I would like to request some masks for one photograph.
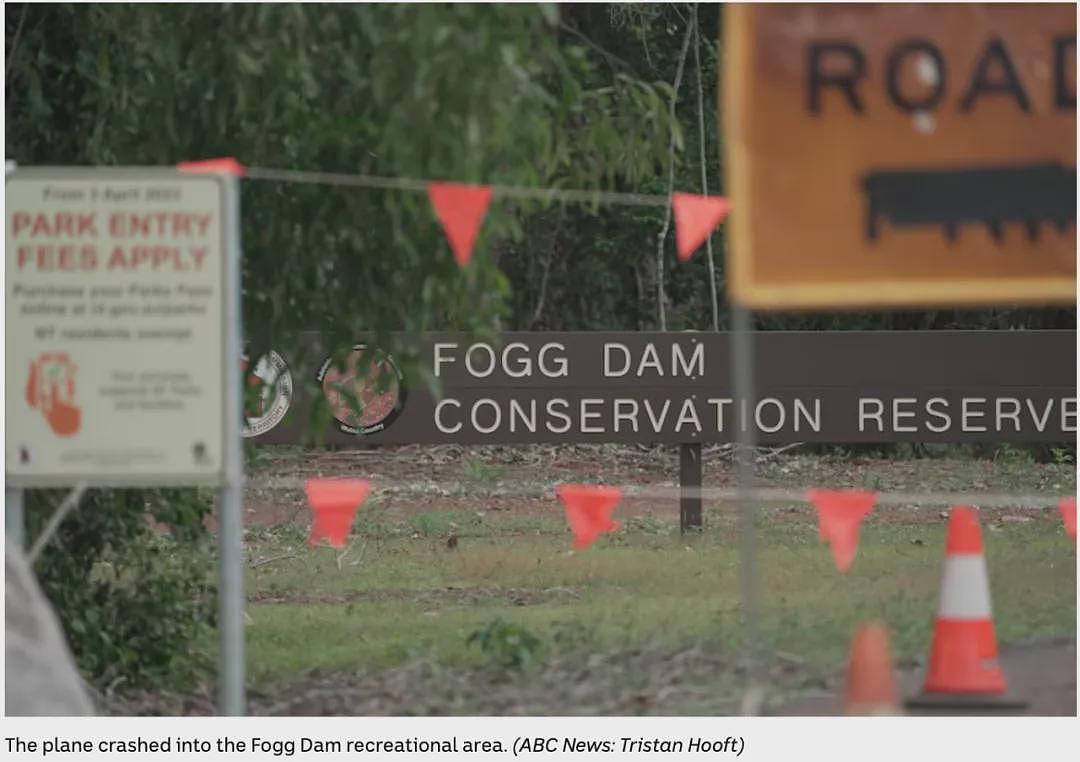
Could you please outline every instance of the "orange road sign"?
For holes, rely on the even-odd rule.
[[[1076,9],[1073,4],[811,5],[729,5],[725,15],[725,77],[721,102],[726,133],[728,194],[732,201],[728,274],[733,301],[755,309],[793,309],[1074,303],[1076,298]]]

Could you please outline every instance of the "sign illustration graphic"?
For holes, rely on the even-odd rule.
[[[406,395],[401,373],[390,357],[379,350],[356,344],[345,362],[345,368],[341,369],[333,365],[333,358],[327,358],[320,367],[317,377],[339,430],[348,434],[364,435],[384,430],[399,416],[404,406]]]
[[[260,357],[252,368],[248,357],[242,357],[242,367],[246,375],[246,382],[249,390],[245,398],[244,422],[241,433],[245,437],[254,437],[268,432],[280,423],[290,408],[293,396],[293,380],[287,364],[280,354],[271,350],[268,354]]]
[[[1076,169],[1053,163],[1042,164],[911,171],[874,172],[864,177],[863,186],[868,202],[867,237],[875,241],[879,235],[879,219],[883,217],[896,228],[929,225],[941,225],[949,242],[956,241],[959,227],[966,224],[984,224],[996,243],[1002,243],[1005,233],[1004,226],[1010,223],[1023,223],[1030,241],[1038,241],[1041,223],[1051,223],[1058,232],[1065,233],[1069,224],[1076,222]]]
[[[72,436],[79,431],[81,424],[81,411],[76,404],[75,388],[75,378],[77,367],[72,361],[67,353],[43,353],[31,365],[26,390],[26,401],[32,407],[41,411],[53,432],[60,437]]]

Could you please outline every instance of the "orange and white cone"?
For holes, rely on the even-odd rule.
[[[897,701],[894,673],[886,629],[883,624],[876,622],[862,626],[857,630],[851,646],[845,689],[845,713],[849,715],[878,715],[887,716],[904,714]]]
[[[975,509],[958,505],[950,512],[939,607],[934,627],[932,648],[923,693],[908,706],[999,707],[1023,706],[1023,702],[1007,697],[1007,684],[998,661],[998,651],[992,615],[989,585],[980,527]]]

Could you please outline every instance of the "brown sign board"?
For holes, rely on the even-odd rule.
[[[726,143],[727,191],[732,200],[728,273],[733,301],[754,309],[951,306],[1012,303],[1071,304],[1076,301],[1076,8],[1074,4],[896,4],[772,4],[727,6],[724,23],[725,77],[721,101]]]
[[[738,426],[753,428],[760,442],[861,442],[1064,441],[1076,438],[1076,335],[1075,331],[843,332],[764,332],[756,335],[756,397],[741,406],[732,397],[728,333],[575,332],[506,333],[498,344],[471,343],[458,334],[432,334],[425,338],[424,361],[442,384],[440,398],[397,371],[389,358],[365,353],[356,367],[381,367],[385,383],[362,390],[348,368],[328,371],[318,336],[306,337],[301,358],[281,353],[273,365],[316,368],[320,387],[290,377],[284,401],[267,386],[264,403],[249,424],[249,442],[299,444],[309,434],[313,393],[323,389],[339,412],[323,438],[324,443],[360,445],[419,443],[495,444],[635,442],[640,443],[711,443],[732,441]],[[365,404],[362,412],[342,407],[342,382]]]

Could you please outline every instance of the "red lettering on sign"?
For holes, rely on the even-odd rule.
[[[28,264],[40,271],[83,271],[96,269],[98,263],[96,250],[93,246],[87,245],[80,247],[73,245],[63,245],[59,246],[44,244],[40,245],[24,245],[17,248],[17,265],[19,270],[24,270]]]
[[[208,214],[157,212],[143,213],[116,212],[109,216],[109,232],[113,237],[124,238],[149,238],[157,236],[177,236],[206,235],[212,216]]]
[[[97,236],[94,213],[80,214],[62,212],[56,213],[51,216],[43,213],[33,215],[23,212],[17,212],[12,215],[12,228],[14,237],[18,237],[23,232],[29,231],[29,237],[46,236],[59,236],[66,235],[72,237]]]
[[[171,246],[152,246],[136,245],[127,248],[120,246],[114,247],[107,264],[107,269],[174,270],[179,271],[201,270],[207,251],[205,247],[188,249]]]

